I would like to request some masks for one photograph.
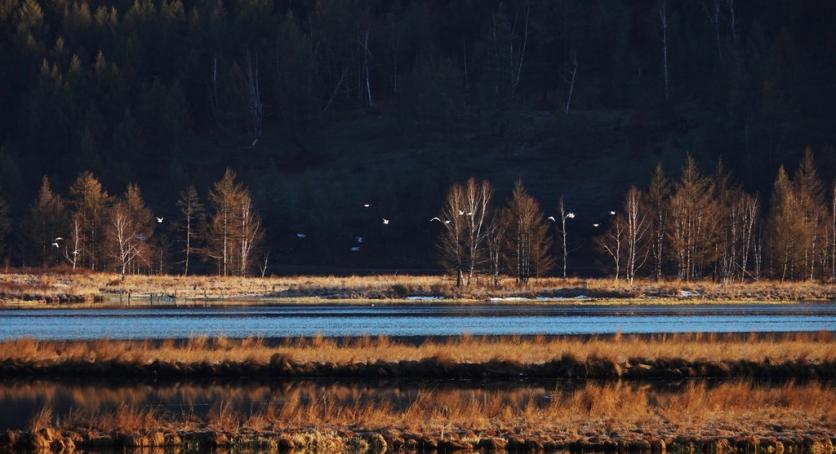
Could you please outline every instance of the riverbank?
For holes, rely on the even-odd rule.
[[[206,411],[177,411],[123,404],[111,410],[101,408],[100,397],[90,408],[82,406],[58,417],[50,406],[42,407],[23,430],[12,430],[0,436],[0,450],[48,449],[65,452],[81,449],[132,449],[146,447],[178,448],[187,452],[254,450],[261,452],[448,452],[460,450],[497,452],[588,451],[623,452],[742,452],[831,454],[835,430],[833,402],[836,392],[830,385],[816,383],[770,386],[747,383],[708,384],[696,382],[670,390],[623,384],[584,384],[552,391],[531,389],[489,390],[436,389],[431,386],[410,391],[309,386],[296,389],[256,391],[274,396],[251,411],[242,402],[259,402],[254,394],[215,403]]]
[[[0,378],[85,376],[165,380],[196,380],[250,378],[264,380],[314,378],[361,380],[373,378],[479,379],[560,378],[574,379],[745,378],[783,380],[806,379],[836,379],[836,343],[832,332],[751,335],[717,334],[695,334],[534,337],[462,337],[405,342],[385,337],[336,339],[319,337],[276,340],[195,337],[187,340],[135,341],[115,341],[109,340],[52,342],[23,339],[0,342]]]
[[[279,303],[291,300],[295,303],[356,303],[366,301],[385,303],[450,303],[463,304],[489,301],[502,304],[629,303],[640,300],[644,303],[672,304],[677,303],[831,301],[836,299],[836,286],[828,283],[763,281],[739,283],[694,282],[641,280],[631,284],[610,279],[552,278],[532,278],[526,287],[519,287],[511,278],[503,278],[498,287],[482,281],[469,287],[458,288],[450,277],[431,275],[314,276],[269,277],[169,276],[119,276],[111,273],[69,272],[0,273],[0,305],[7,307],[73,307],[176,304],[236,304]]]

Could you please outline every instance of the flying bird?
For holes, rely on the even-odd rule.
[[[299,239],[304,239],[306,238],[306,234],[302,233],[297,233],[296,236]]]
[[[156,217],[157,224],[158,223],[162,223],[164,221],[164,217]]]
[[[610,212],[609,210],[609,215],[612,216],[613,216],[617,213],[616,212],[611,210]]]
[[[462,210],[458,210],[459,214],[459,215],[463,215],[466,213]]]
[[[444,224],[450,224],[451,221],[450,220],[446,220],[445,219]]]
[[[440,218],[438,217],[434,217],[430,219],[430,222],[436,221],[438,222],[442,222]]]
[[[360,247],[358,246],[354,246],[352,247],[351,248],[351,252],[358,252],[360,251]]]
[[[575,214],[574,212],[570,212],[566,214],[566,217],[570,219],[574,219],[575,218]]]
[[[390,221],[389,219],[383,218],[382,217],[382,221],[384,225],[388,225]]]
[[[51,246],[57,248],[59,248],[59,244],[57,242],[53,242],[52,244],[51,242]]]
[[[599,224],[598,223],[594,223],[591,225],[595,228],[598,228],[599,226]]]
[[[556,220],[554,216],[550,216],[548,217],[547,218],[547,219],[553,222],[556,222]]]
[[[54,240],[55,242],[62,241],[63,239],[63,238],[59,236],[58,238],[57,236]]]
[[[364,239],[362,236],[358,236],[355,238],[356,242],[356,243],[361,244],[363,243]]]
[[[371,207],[371,203],[364,203],[364,208],[369,208]]]

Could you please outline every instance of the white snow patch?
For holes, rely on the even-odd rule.
[[[701,295],[697,292],[696,292],[688,290],[680,290],[679,295],[679,297],[684,298],[698,297]]]
[[[444,298],[445,297],[439,296],[428,296],[414,295],[412,296],[408,296],[407,295],[406,300],[413,301],[429,301],[440,300]]]

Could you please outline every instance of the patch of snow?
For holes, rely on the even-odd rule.
[[[539,301],[561,301],[582,300],[587,300],[591,298],[585,295],[581,294],[571,297],[554,297],[542,296],[535,298]]]
[[[440,300],[444,298],[445,297],[439,296],[430,296],[414,295],[412,296],[408,296],[404,299],[411,301],[427,301]]]
[[[680,291],[678,295],[680,296],[678,297],[685,298],[697,297],[701,295],[697,292],[695,292],[688,290],[680,290]]]
[[[497,302],[522,301],[533,301],[533,299],[525,297],[491,297],[489,301],[493,302]]]

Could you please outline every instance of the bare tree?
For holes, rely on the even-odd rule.
[[[644,264],[648,255],[645,245],[646,235],[649,225],[643,204],[641,202],[642,196],[641,192],[632,185],[629,189],[625,198],[624,207],[626,218],[626,248],[627,258],[626,267],[626,278],[631,286],[633,283],[636,273]]]
[[[564,104],[564,113],[568,114],[569,113],[574,91],[577,72],[578,69],[577,52],[573,50],[572,55],[571,62],[564,70],[562,74],[563,81],[567,86],[567,95]]]
[[[261,136],[263,119],[263,105],[261,95],[258,62],[258,58],[257,53],[254,61],[249,48],[245,56],[246,69],[247,99],[248,130],[253,146]]]
[[[665,245],[669,208],[669,201],[671,190],[670,184],[664,173],[661,163],[658,163],[653,174],[646,196],[646,200],[648,205],[648,211],[652,214],[652,219],[650,227],[651,231],[651,252],[654,263],[654,276],[657,281],[662,278],[662,271],[665,254]]]
[[[198,232],[202,230],[202,226],[205,222],[205,209],[198,196],[196,189],[191,185],[181,192],[177,202],[177,205],[180,210],[182,217],[178,226],[182,236],[183,270],[184,276],[188,276],[191,256],[193,252],[195,241],[198,236]]]
[[[489,264],[490,272],[493,284],[496,288],[499,284],[499,279],[502,265],[504,244],[506,240],[506,230],[508,223],[502,217],[504,210],[499,214],[494,214],[489,225],[486,237],[486,243],[488,248]]]
[[[567,276],[568,259],[567,236],[567,232],[566,223],[568,219],[574,219],[575,215],[573,212],[568,212],[565,210],[564,199],[564,195],[559,196],[558,209],[560,218],[558,226],[561,237],[562,267],[562,276],[565,280]]]
[[[111,209],[110,222],[111,239],[114,244],[114,249],[113,256],[117,262],[120,270],[120,274],[123,278],[127,271],[129,264],[136,258],[139,253],[139,241],[138,234],[126,203],[122,201],[118,201]]]
[[[836,282],[836,180],[833,181],[831,193],[831,233],[831,260],[830,258],[831,266],[831,282]]]
[[[464,203],[463,212],[459,214],[465,217],[467,258],[468,286],[472,281],[476,270],[482,261],[483,245],[487,236],[487,221],[493,190],[488,180],[484,180],[478,183],[473,177],[467,181],[464,191]]]
[[[667,0],[660,0],[658,7],[659,21],[661,33],[662,55],[662,61],[664,84],[664,95],[666,100],[669,99],[669,74],[668,51],[668,29],[669,25],[667,7]]]
[[[75,270],[81,255],[81,240],[82,234],[81,223],[78,215],[77,214],[72,217],[71,226],[71,233],[69,239],[69,241],[65,242],[64,257],[67,262],[71,264],[73,270]],[[72,242],[72,246],[68,245]]]
[[[239,245],[239,275],[244,276],[249,272],[252,258],[252,253],[263,238],[263,232],[260,217],[255,210],[253,204],[250,194],[242,188],[238,196],[238,205],[236,209],[238,217],[239,227],[239,235],[238,239]]]
[[[464,218],[465,200],[464,188],[457,184],[450,188],[439,216],[433,219],[441,224],[444,230],[439,239],[438,246],[441,264],[451,273],[456,276],[456,286],[461,287],[464,282],[465,263],[463,239],[466,233],[466,219]]]
[[[613,218],[613,222],[604,234],[594,239],[595,245],[612,259],[615,276],[615,281],[619,280],[622,261],[622,249],[625,242],[626,223],[623,215],[619,214]]]

